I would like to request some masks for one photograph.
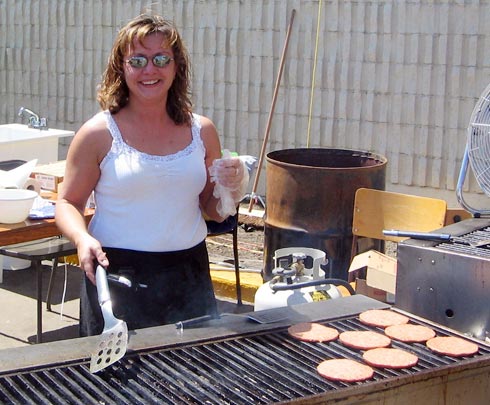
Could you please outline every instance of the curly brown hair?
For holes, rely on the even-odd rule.
[[[124,77],[124,56],[135,39],[140,41],[147,36],[154,33],[162,33],[165,39],[165,43],[172,48],[177,69],[175,78],[169,90],[166,108],[169,115],[176,124],[191,124],[192,104],[190,97],[190,58],[180,35],[172,22],[158,15],[150,14],[143,14],[128,22],[119,32],[113,45],[106,69],[103,74],[101,83],[98,89],[97,100],[102,108],[115,114],[128,103],[129,90]]]

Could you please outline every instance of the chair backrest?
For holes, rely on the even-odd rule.
[[[354,236],[371,238],[381,240],[397,242],[407,238],[392,237],[383,235],[383,230],[395,230],[429,232],[443,227],[445,223],[447,204],[445,200],[364,188],[360,188],[356,192],[354,206],[352,232]]]
[[[210,236],[223,235],[221,234],[232,233],[237,228],[238,224],[238,208],[237,213],[234,215],[227,218],[222,222],[218,222],[210,220],[206,220],[207,231],[207,235]]]
[[[469,212],[462,208],[447,208],[445,222],[445,226],[462,221],[468,219],[473,218],[473,214]]]

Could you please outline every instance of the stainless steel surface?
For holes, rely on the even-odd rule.
[[[475,247],[469,243],[490,239],[490,219],[469,219],[438,230],[467,240],[468,244],[428,241],[411,239],[398,243],[398,262],[396,292],[396,307],[483,340],[489,336],[490,328],[490,250],[487,246]]]
[[[0,374],[0,401],[14,401],[21,397],[23,402],[42,403],[180,403],[246,404],[295,402],[304,403],[324,403],[329,400],[350,398],[345,403],[358,403],[359,395],[365,400],[384,393],[390,388],[401,390],[409,386],[412,397],[421,386],[429,385],[432,392],[441,389],[451,392],[448,381],[466,378],[467,373],[490,373],[490,347],[480,342],[478,354],[470,358],[456,359],[434,354],[422,344],[408,344],[393,342],[393,346],[412,351],[420,358],[417,366],[401,370],[375,369],[374,378],[364,383],[343,383],[326,380],[318,375],[315,368],[322,360],[330,358],[350,358],[360,360],[363,352],[346,348],[340,342],[312,343],[297,341],[288,335],[287,328],[290,324],[309,320],[327,324],[340,330],[376,329],[361,325],[356,314],[370,308],[387,308],[383,303],[361,296],[354,296],[345,299],[319,302],[267,311],[288,311],[288,318],[269,325],[257,324],[242,316],[210,321],[208,326],[178,332],[174,325],[138,331],[131,335],[130,344],[134,339],[147,348],[128,353],[125,358],[98,374],[90,374],[84,358],[48,364],[46,358],[42,365],[21,372],[8,370]],[[473,397],[481,398],[489,388],[489,380],[480,378],[473,382]],[[412,316],[411,322],[426,324],[436,329],[438,335],[453,335],[451,331]],[[0,365],[4,362],[0,351]],[[44,345],[37,345],[39,352]]]

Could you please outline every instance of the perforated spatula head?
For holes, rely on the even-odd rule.
[[[100,304],[104,320],[104,328],[96,347],[91,355],[90,368],[90,373],[95,373],[105,368],[119,360],[125,355],[127,349],[128,335],[128,331],[126,323],[113,315],[111,302],[107,279],[106,271],[103,267],[99,265],[96,270],[96,280],[99,304]]]

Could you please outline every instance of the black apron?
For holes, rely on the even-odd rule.
[[[209,267],[209,260],[205,242],[204,241],[193,248],[175,252],[144,252],[114,248],[104,248],[110,263],[106,273],[127,277],[132,283],[132,288],[110,281],[109,286],[114,316],[125,321],[129,330],[138,329],[172,323],[208,314],[217,315],[217,307]],[[83,276],[80,303],[80,336],[99,335],[103,330],[104,322],[98,301],[96,288],[87,278]]]

